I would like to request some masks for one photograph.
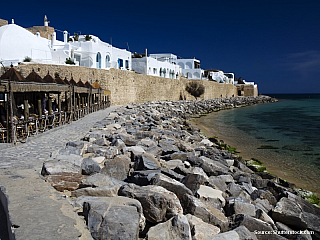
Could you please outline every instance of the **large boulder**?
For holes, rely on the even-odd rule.
[[[194,194],[199,190],[200,186],[201,185],[203,184],[205,180],[204,176],[203,176],[199,174],[188,174],[187,176],[183,178],[181,182],[188,188],[192,191],[193,195]]]
[[[89,158],[84,158],[86,159],[83,159],[81,168],[82,170],[82,174],[85,175],[90,175],[94,173],[96,173],[100,171],[100,167],[98,163],[95,161]]]
[[[61,172],[63,173],[59,173],[48,175],[47,177],[47,181],[58,191],[62,192],[66,190],[71,191],[78,189],[79,186],[82,181],[86,179],[87,176],[82,175],[79,173]]]
[[[146,153],[142,153],[144,154],[138,155],[136,156],[134,160],[135,160],[134,167],[135,170],[156,170],[161,168],[160,163],[152,154]]]
[[[180,198],[185,194],[191,194],[192,196],[192,191],[189,189],[183,184],[163,174],[156,174],[152,179],[151,183],[154,185],[161,186],[172,192],[173,192]]]
[[[76,173],[80,173],[81,169],[81,166],[83,158],[81,156],[72,154],[70,155],[58,155],[56,159],[48,160],[44,162],[42,168],[41,173],[43,176],[53,174],[61,173],[65,172]]]
[[[315,237],[320,238],[320,224],[319,226],[320,218],[320,209],[316,207],[300,197],[290,193],[288,193],[288,198],[284,197],[280,199],[280,200],[277,204],[272,213],[272,218],[276,221],[282,222],[290,227],[297,228],[301,230],[307,229],[315,232]]]
[[[142,170],[140,171],[136,171],[130,172],[130,174],[127,179],[128,182],[133,183],[140,186],[145,186],[150,184],[153,178],[156,174],[160,174],[160,170]]]
[[[209,201],[202,200],[190,195],[186,194],[182,197],[181,202],[181,204],[185,213],[189,213],[201,219],[205,222],[212,224],[219,227],[220,228],[222,232],[227,230],[228,228],[229,223],[227,217],[223,214],[221,210],[218,209]]]
[[[112,177],[110,177],[104,174],[98,173],[94,174],[89,176],[84,180],[80,184],[82,188],[85,187],[92,187],[94,188],[107,186],[112,188],[116,186],[121,186],[126,183]]]
[[[178,214],[167,221],[163,223],[158,224],[155,226],[150,228],[147,234],[147,239],[150,240],[191,240],[191,233],[187,217],[181,214]]]
[[[119,155],[112,159],[108,159],[105,163],[105,167],[101,169],[101,173],[111,177],[115,178],[119,180],[124,180],[126,179],[130,168],[131,160],[130,158],[124,155]]]
[[[215,199],[221,202],[221,207],[224,207],[225,205],[225,198],[223,196],[223,192],[217,189],[214,189],[211,187],[203,185],[200,185],[200,186],[197,192],[200,198],[209,199]]]
[[[240,238],[237,232],[235,231],[229,231],[227,232],[221,233],[216,235],[205,238],[204,240],[240,240]]]
[[[153,223],[157,223],[165,221],[179,213],[184,212],[177,197],[174,193],[170,192],[163,188],[158,186],[149,186],[141,187],[134,184],[127,184],[120,188],[118,193],[120,196],[124,196],[136,199],[142,204],[143,209],[145,217],[148,221]]]
[[[211,224],[209,224],[205,222],[201,219],[197,217],[190,214],[187,214],[186,216],[188,220],[192,235],[192,240],[202,240],[206,238],[206,237],[213,236],[219,233],[220,233],[220,229],[217,227]]]
[[[136,200],[128,198],[120,197],[85,197],[83,205],[83,214],[87,223],[89,231],[90,231],[93,238],[98,240],[111,239],[119,239],[120,235],[122,239],[134,240],[138,239],[139,230],[144,228],[144,217],[143,217],[141,204]]]
[[[209,177],[212,176],[224,175],[228,175],[231,172],[228,165],[225,162],[225,164],[220,161],[213,160],[204,156],[199,157],[203,160],[203,162],[201,166],[202,168],[206,173]]]

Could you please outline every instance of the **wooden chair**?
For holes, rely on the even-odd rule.
[[[5,143],[6,131],[7,133],[6,127],[5,129],[1,123],[0,124],[0,134],[2,138],[2,142]]]

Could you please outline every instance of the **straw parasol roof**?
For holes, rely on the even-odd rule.
[[[70,83],[65,76],[65,79],[63,81],[65,84],[70,85]]]
[[[55,83],[60,84],[66,84],[59,76],[54,79]]]
[[[84,83],[81,81],[81,78],[77,84],[78,87],[85,87]]]
[[[43,82],[48,83],[55,83],[54,79],[50,76],[52,75],[49,75],[49,71],[48,74],[43,78]]]
[[[69,82],[71,86],[72,85],[77,86],[77,84],[74,80],[72,76]]]
[[[84,85],[86,86],[84,87],[91,88],[92,87],[90,83],[87,81]]]
[[[43,81],[41,77],[33,70],[26,78],[26,81],[33,82],[43,83]]]
[[[92,85],[93,88],[97,89],[101,88],[100,83],[99,85],[98,80],[96,80]]]
[[[18,81],[23,82],[25,81],[25,78],[21,76],[21,75],[17,70],[12,67],[0,77],[0,79],[10,79],[14,81]]]

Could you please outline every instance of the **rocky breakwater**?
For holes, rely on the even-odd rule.
[[[320,239],[320,209],[296,195],[294,189],[281,185],[277,178],[266,172],[255,172],[248,168],[245,161],[236,155],[222,149],[216,142],[212,142],[186,121],[189,116],[227,108],[273,101],[270,97],[261,96],[254,98],[233,98],[208,100],[171,102],[167,101],[128,105],[117,109],[102,121],[98,122],[84,138],[78,141],[68,143],[65,149],[52,153],[52,158],[43,163],[42,174],[58,191],[65,192],[71,191],[70,200],[78,214],[84,218],[93,239],[162,239],[207,239]]]

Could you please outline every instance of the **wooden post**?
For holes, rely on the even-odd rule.
[[[11,87],[11,79],[9,79],[9,101],[10,111],[11,127],[11,143],[14,144],[15,144],[14,128],[13,115],[13,105],[12,101],[13,95]],[[8,122],[7,122],[8,124],[10,123]]]
[[[48,100],[48,115],[51,115],[52,113],[52,100],[50,97]]]
[[[6,123],[7,133],[7,143],[9,143],[9,137],[10,139],[9,132],[9,103],[8,99],[9,99],[8,95],[9,95],[7,91],[6,96],[6,121],[7,125]]]
[[[24,100],[24,119],[27,120],[29,119],[29,113],[28,100]]]
[[[39,118],[42,119],[42,112],[41,99],[38,99],[38,108]]]
[[[58,95],[58,111],[60,114],[62,109],[61,108],[61,101],[60,92]]]

